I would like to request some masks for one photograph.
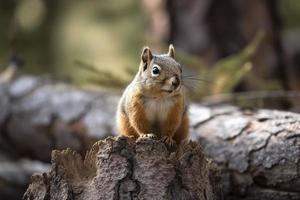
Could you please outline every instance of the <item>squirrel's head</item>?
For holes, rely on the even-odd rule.
[[[173,45],[169,45],[169,50],[167,54],[157,55],[153,55],[149,47],[145,47],[142,52],[141,57],[141,61],[138,74],[136,78],[139,83],[144,94],[148,96],[152,96],[156,97],[163,96],[173,96],[177,95],[181,93],[183,89],[182,78],[182,70],[180,64],[174,59],[175,55],[175,51]]]

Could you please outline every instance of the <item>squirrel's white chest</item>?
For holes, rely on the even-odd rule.
[[[144,105],[145,107],[145,112],[147,119],[151,122],[158,122],[163,123],[166,119],[170,111],[170,110],[174,104],[174,101],[172,100],[166,99],[168,100],[164,100],[148,99],[150,100],[146,100]]]

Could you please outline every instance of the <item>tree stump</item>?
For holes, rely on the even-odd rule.
[[[29,176],[34,172],[45,171],[49,165],[42,163],[30,167],[28,163],[37,163],[33,160],[50,161],[50,153],[52,149],[65,149],[69,147],[84,155],[87,149],[96,141],[114,132],[114,114],[119,97],[111,94],[88,92],[54,80],[41,77],[21,77],[10,83],[0,85],[0,146],[0,199],[20,199],[28,184]],[[278,199],[283,200],[300,199],[300,133],[300,115],[295,113],[259,109],[255,110],[245,109],[225,105],[210,107],[193,104],[190,107],[190,133],[191,139],[200,142],[206,155],[210,157],[217,163],[221,177],[220,181],[225,199],[234,200],[271,200]],[[40,175],[41,184],[45,180]],[[51,180],[48,175],[46,180]]]
[[[69,149],[60,151],[54,150],[52,153],[52,165],[51,170],[47,173],[33,175],[31,179],[31,183],[23,197],[24,200],[50,199],[69,200],[74,199],[78,200],[111,199],[190,199],[211,200],[216,199],[219,191],[216,185],[216,171],[213,163],[205,157],[199,144],[192,142],[186,142],[180,145],[175,152],[169,151],[163,142],[146,138],[139,138],[138,140],[122,137],[108,137],[107,139],[98,141],[87,153],[84,160],[77,152]]]

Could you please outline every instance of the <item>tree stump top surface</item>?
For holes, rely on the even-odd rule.
[[[69,149],[60,151],[53,151],[52,156],[52,166],[50,172],[42,174],[35,174],[32,178],[31,183],[24,196],[23,199],[43,199],[47,197],[51,199],[160,199],[201,199],[206,200],[216,199],[215,168],[212,162],[206,159],[199,144],[192,142],[187,142],[180,145],[177,150],[173,152],[168,150],[162,141],[145,138],[141,138],[136,141],[132,139],[123,137],[108,137],[107,139],[98,141],[86,155],[84,160],[78,153]]]

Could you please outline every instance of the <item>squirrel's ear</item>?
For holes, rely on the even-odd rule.
[[[168,56],[174,58],[175,57],[175,53],[174,46],[171,44],[169,45]]]
[[[153,56],[149,47],[144,47],[141,55],[141,58],[144,63],[146,63],[151,60],[152,60]]]

